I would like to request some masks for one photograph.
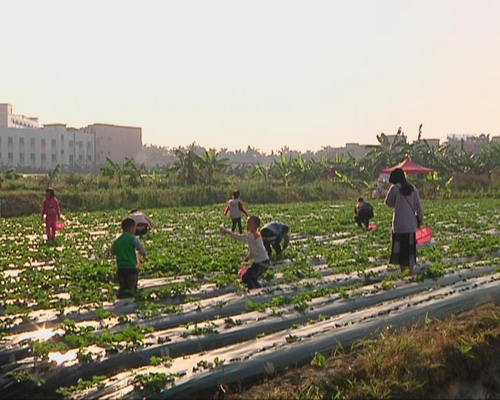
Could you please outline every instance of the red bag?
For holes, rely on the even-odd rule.
[[[417,228],[415,235],[416,235],[416,244],[420,246],[425,244],[431,241],[432,237],[431,229],[428,227]]]
[[[64,223],[62,221],[58,221],[57,223],[56,221],[56,227],[55,225],[56,230],[59,230],[64,229]]]
[[[377,229],[377,225],[375,224],[369,224],[368,227],[368,229],[366,230],[371,231],[376,231]]]

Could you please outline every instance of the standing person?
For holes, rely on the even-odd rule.
[[[272,253],[272,248],[274,248],[278,257],[282,257],[282,251],[288,247],[289,243],[289,227],[283,223],[276,221],[267,224],[261,229],[261,233],[267,252],[270,258]],[[283,239],[283,249],[280,243]]]
[[[385,200],[385,204],[394,210],[392,224],[392,247],[390,263],[400,265],[401,271],[408,269],[411,276],[413,273],[413,269],[416,263],[416,243],[415,232],[421,225],[424,218],[419,196],[417,189],[412,185],[408,183],[404,172],[401,168],[397,168],[390,173],[389,181],[392,185],[389,189]]]
[[[129,214],[128,218],[133,219],[136,225],[136,229],[135,234],[141,237],[147,233],[149,229],[150,230],[154,228],[154,224],[152,220],[146,215],[142,212],[137,209],[132,209]]]
[[[247,243],[249,251],[248,255],[245,257],[245,261],[254,260],[251,266],[242,277],[242,281],[246,284],[249,289],[257,288],[261,287],[257,279],[270,267],[270,261],[261,236],[258,229],[260,225],[260,218],[256,216],[250,216],[247,221],[247,234],[238,234],[223,227],[219,228],[221,233],[231,235],[235,240]]]
[[[117,275],[119,284],[119,288],[117,298],[131,297],[137,289],[138,277],[139,272],[138,267],[138,259],[136,251],[142,256],[146,256],[145,248],[135,235],[136,227],[134,220],[130,218],[127,218],[122,221],[121,225],[123,232],[113,243],[111,249],[111,253],[116,256],[117,266]]]
[[[374,216],[373,207],[370,203],[364,201],[364,197],[359,197],[355,206],[354,211],[355,216],[354,219],[358,226],[362,228],[363,224],[368,231],[369,221]]]
[[[242,225],[241,218],[244,213],[248,218],[248,212],[244,207],[242,202],[240,199],[240,193],[238,190],[233,192],[232,198],[228,202],[224,211],[224,215],[229,215],[232,221],[232,226],[231,231],[234,232],[236,228],[236,225],[238,225],[239,233],[242,234]]]
[[[58,200],[55,196],[55,191],[51,188],[46,189],[46,196],[44,201],[43,201],[41,213],[42,218],[42,222],[45,222],[46,226],[47,241],[49,242],[55,240],[56,229],[57,221],[61,214],[60,209],[60,205]]]

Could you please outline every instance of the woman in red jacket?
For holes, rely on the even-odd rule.
[[[61,213],[60,210],[60,205],[58,200],[55,196],[55,191],[51,188],[46,189],[46,197],[42,205],[42,209],[41,213],[42,217],[42,222],[45,222],[46,226],[47,240],[51,241],[55,240],[56,227],[58,219]]]

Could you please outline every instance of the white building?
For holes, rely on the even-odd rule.
[[[39,128],[43,127],[39,124],[37,117],[27,117],[23,115],[15,114],[12,113],[12,105],[3,102],[0,106],[0,128],[15,128],[19,129],[28,128]]]
[[[63,124],[52,124],[37,129],[31,128],[0,128],[0,167],[14,167],[20,169],[41,170],[45,171],[53,169],[57,166],[72,168],[78,167],[83,168],[92,168],[95,164],[95,144],[94,135],[89,133],[85,130],[69,129]]]
[[[117,162],[124,162],[128,158],[135,157],[142,147],[142,128],[121,126],[106,124],[94,124],[80,129],[70,128],[63,124],[49,124],[41,125],[36,118],[13,114],[11,104],[0,104],[0,168],[12,167],[27,171],[47,171],[55,168],[59,165],[66,169],[90,169],[105,163],[108,157]]]

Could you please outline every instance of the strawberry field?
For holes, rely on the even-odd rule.
[[[64,228],[54,245],[46,245],[39,216],[3,220],[1,237],[0,286],[0,393],[2,398],[138,398],[155,396],[163,398],[200,398],[242,389],[289,366],[308,362],[318,353],[329,354],[338,346],[347,347],[389,325],[395,326],[464,310],[489,301],[500,302],[500,201],[490,199],[424,201],[425,223],[433,231],[433,242],[419,249],[419,264],[414,277],[403,276],[395,266],[388,266],[391,211],[380,202],[374,202],[377,231],[365,232],[352,223],[352,202],[267,205],[249,207],[251,213],[259,215],[264,222],[278,219],[291,227],[291,243],[282,260],[273,260],[273,266],[262,279],[262,288],[249,291],[236,279],[247,249],[243,245],[219,234],[218,227],[225,221],[221,206],[157,209],[147,211],[158,227],[143,239],[149,256],[141,264],[140,289],[135,298],[116,300],[115,263],[109,253],[110,244],[120,232],[120,222],[126,211],[67,214]]]

